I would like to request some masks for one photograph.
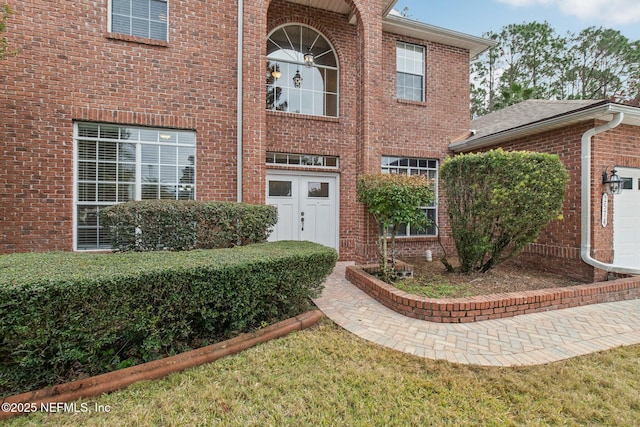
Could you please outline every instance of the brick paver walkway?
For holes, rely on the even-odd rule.
[[[457,363],[496,366],[510,366],[543,364],[616,347],[640,343],[640,300],[609,303],[524,315],[503,319],[461,324],[434,323],[408,318],[385,307],[370,297],[346,280],[344,274],[347,263],[340,262],[325,283],[324,292],[314,302],[326,316],[345,329],[365,339],[393,349],[431,359],[442,359]]]

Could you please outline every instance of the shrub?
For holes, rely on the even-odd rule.
[[[420,206],[431,205],[434,197],[433,184],[423,176],[414,176],[391,174],[378,174],[376,175],[365,175],[359,178],[357,185],[357,193],[358,201],[364,203],[378,224],[378,241],[380,269],[385,280],[389,281],[392,271],[395,267],[395,239],[399,227],[403,224],[410,223],[415,226],[427,226],[428,220]],[[387,230],[390,230],[392,268],[389,268],[388,263]]]
[[[506,152],[499,149],[485,153],[461,155],[448,159],[443,163],[440,174],[444,191],[448,202],[448,214],[459,259],[461,272],[479,271],[484,272],[515,256],[528,244],[536,240],[542,228],[555,218],[559,220],[568,178],[566,170],[556,155],[526,152]],[[443,261],[451,271],[451,266],[444,256]]]
[[[307,242],[276,242],[226,249],[179,252],[119,253],[111,254],[45,253],[12,254],[0,257],[0,394],[7,395],[87,375],[93,375],[192,348],[199,342],[210,342],[299,314],[309,309],[309,299],[318,295],[325,277],[331,272],[337,257],[333,249]]]
[[[152,200],[148,201],[134,201],[107,207],[101,211],[101,223],[110,230],[112,246],[114,250],[127,251],[183,250],[224,248],[266,241],[277,220],[277,209],[272,206],[246,204],[226,202],[183,201]]]

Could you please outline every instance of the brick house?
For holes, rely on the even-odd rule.
[[[558,154],[570,175],[563,211],[563,220],[554,222],[544,229],[538,241],[526,247],[520,259],[541,268],[590,281],[607,279],[607,272],[640,274],[640,230],[637,225],[640,209],[640,108],[603,101],[586,100],[556,101],[529,100],[479,118],[471,123],[471,134],[451,144],[450,148],[454,153],[475,152],[501,147],[507,150],[524,150]],[[603,172],[609,182],[613,169],[622,180],[624,189],[618,195],[609,195],[603,183]]]
[[[2,150],[0,160],[0,252],[109,249],[109,240],[96,215],[102,207],[123,201],[160,198],[235,201],[276,204],[281,217],[272,238],[312,240],[337,248],[342,259],[370,260],[375,254],[375,228],[363,207],[356,202],[355,187],[357,176],[366,173],[421,173],[437,178],[439,163],[447,156],[451,139],[469,129],[469,60],[490,46],[493,42],[391,15],[395,0],[261,0],[241,1],[133,0],[83,0],[72,2],[32,1],[11,3],[14,11],[8,23],[6,37],[20,53],[0,62],[0,114]],[[435,248],[438,229],[450,247],[441,202],[423,209],[439,226],[424,230],[405,227],[402,248],[406,252]]]

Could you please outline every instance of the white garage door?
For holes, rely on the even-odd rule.
[[[614,196],[614,264],[625,266],[640,268],[640,220],[640,178],[640,169],[624,168],[616,168],[618,174],[625,182],[624,189],[621,194]]]

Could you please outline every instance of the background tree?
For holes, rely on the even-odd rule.
[[[400,225],[409,223],[413,226],[427,226],[429,221],[420,206],[432,205],[434,198],[433,183],[423,176],[419,175],[410,176],[399,174],[376,174],[360,176],[357,185],[357,195],[358,201],[365,204],[368,210],[374,217],[378,225],[379,264],[383,280],[390,281],[393,276],[393,272],[395,265],[395,239]],[[391,267],[388,262],[389,254],[387,237],[388,229],[390,233],[391,253]]]
[[[489,32],[484,35],[496,41],[497,45],[483,54],[471,66],[471,111],[473,116],[482,115],[527,99],[609,99],[620,102],[640,102],[640,41],[632,42],[616,30],[590,27],[576,35],[569,33],[563,37],[558,35],[548,23],[533,22],[506,26],[498,33]]]
[[[536,240],[542,228],[560,216],[568,178],[567,172],[557,155],[526,152],[508,152],[498,149],[486,153],[461,155],[446,160],[441,167],[441,182],[448,201],[448,214],[459,261],[459,273],[485,272],[518,254],[528,244]],[[442,261],[450,272],[455,270],[444,255]]]
[[[6,38],[1,36],[5,32],[6,28],[6,23],[8,19],[12,12],[8,4],[4,4],[0,9],[0,60],[14,53],[9,51],[8,44]]]
[[[635,89],[627,84],[638,75],[638,63],[640,59],[640,51],[638,42],[631,42],[617,30],[590,27],[582,31],[576,36],[572,38],[572,45],[568,54],[572,67],[568,70],[569,74],[567,81],[571,83],[571,90],[568,97],[583,99],[602,99],[625,100],[628,96],[637,97],[637,93],[628,93]]]

